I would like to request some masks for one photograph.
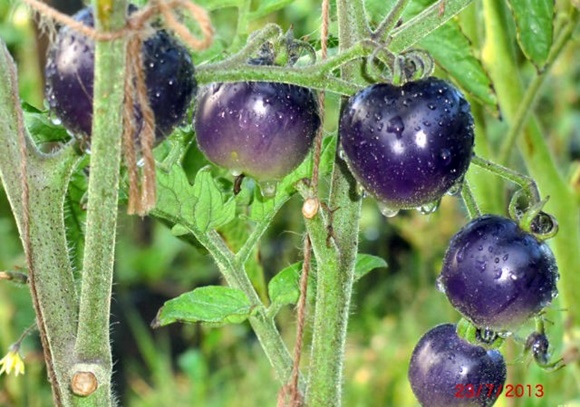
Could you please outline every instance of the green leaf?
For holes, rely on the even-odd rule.
[[[230,323],[240,323],[244,321],[253,314],[253,309],[246,295],[240,290],[229,287],[221,286],[209,286],[198,288],[166,302],[159,312],[152,324],[155,328],[177,322],[193,323],[200,322],[210,324],[213,326],[217,326]]]
[[[226,203],[222,193],[218,188],[210,172],[210,167],[206,167],[198,172],[193,187],[193,195],[198,199],[193,209],[194,215],[194,223],[202,233],[210,229],[214,229],[227,223],[234,219],[236,206],[234,199],[229,199]]]
[[[61,125],[57,125],[52,122],[48,116],[48,112],[44,112],[24,102],[22,105],[24,116],[25,125],[36,143],[40,144],[52,142],[64,142],[70,140],[71,136],[67,132]]]
[[[236,208],[234,199],[230,199],[224,202],[224,197],[210,173],[210,167],[202,168],[197,174],[193,186],[189,184],[187,177],[182,168],[177,164],[172,166],[169,172],[162,170],[157,170],[158,195],[156,208],[152,211],[153,215],[169,220],[175,224],[184,224],[180,226],[174,226],[172,232],[177,236],[185,234],[183,229],[189,225],[195,227],[201,234],[211,229],[215,229],[229,222],[234,219]]]
[[[296,304],[300,296],[299,283],[299,278],[302,267],[302,261],[291,265],[283,269],[271,279],[268,285],[268,290],[270,301],[278,307],[289,305]]]
[[[379,268],[384,268],[388,267],[387,262],[383,258],[376,256],[367,254],[363,254],[359,253],[357,255],[355,267],[355,281],[360,279],[374,269]]]
[[[543,67],[548,57],[552,45],[553,35],[554,0],[509,0],[508,2],[515,20],[517,33],[517,40],[525,56],[539,69]]]
[[[490,106],[496,113],[498,110],[497,98],[493,90],[491,81],[481,63],[473,54],[470,42],[466,36],[464,35],[456,21],[450,21],[420,41],[420,45],[430,53],[441,68],[448,72],[459,84],[462,88],[483,104]]]
[[[240,4],[238,0],[198,0],[196,3],[204,8],[208,10],[215,10],[223,8],[236,7]]]
[[[285,7],[293,2],[293,0],[263,0],[257,3],[259,4],[257,9],[253,11],[249,14],[249,19],[252,20],[258,19],[266,16]]]
[[[82,270],[83,264],[83,256],[85,243],[86,203],[86,195],[88,188],[88,180],[84,172],[85,165],[81,165],[72,175],[67,189],[63,206],[67,240],[69,243],[69,254],[71,262],[74,266],[74,270]]]

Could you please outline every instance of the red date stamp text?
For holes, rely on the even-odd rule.
[[[540,398],[544,396],[544,388],[542,384],[508,384],[504,385],[490,384],[457,384],[455,387],[455,398],[481,398],[485,397],[490,398],[497,398],[503,391],[506,398],[522,398],[526,397],[531,398]]]

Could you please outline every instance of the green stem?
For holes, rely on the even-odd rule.
[[[289,380],[292,367],[292,358],[278,331],[272,318],[267,315],[267,311],[248,277],[243,265],[229,249],[219,234],[215,230],[205,234],[190,228],[190,230],[199,241],[210,253],[215,260],[226,281],[231,287],[239,289],[244,292],[257,311],[255,316],[250,317],[249,321],[279,379],[284,385]]]
[[[361,203],[361,197],[354,193],[357,185],[345,164],[338,156],[337,151],[332,176],[329,203],[330,210],[335,212],[329,218],[333,233],[330,237],[330,248],[327,244],[327,236],[330,232],[320,213],[306,224],[318,266],[317,277],[316,304],[313,326],[313,334],[309,375],[309,385],[306,396],[306,404],[310,407],[325,406],[340,406],[342,398],[343,366],[347,329],[354,276],[354,268],[358,246],[358,238]],[[364,15],[363,1],[337,0],[340,52],[348,49],[369,36],[369,30]],[[342,65],[342,78],[349,80],[360,80],[360,64],[351,64]]]
[[[95,63],[93,121],[90,164],[91,170],[88,187],[88,203],[85,245],[81,286],[79,316],[74,354],[78,365],[74,367],[72,373],[89,371],[95,375],[99,387],[94,393],[83,399],[83,405],[112,406],[113,402],[111,387],[112,363],[109,330],[109,321],[114,261],[118,205],[119,173],[121,160],[122,106],[124,97],[125,53],[125,40],[95,42]],[[124,0],[113,5],[107,0],[97,0],[94,5],[97,10],[104,10],[97,14],[97,27],[120,28],[124,23],[126,7]]]
[[[498,162],[505,165],[508,161],[514,146],[526,123],[533,108],[540,89],[545,80],[548,76],[550,69],[565,46],[569,41],[576,26],[576,21],[572,17],[572,21],[568,21],[563,27],[559,34],[551,50],[545,66],[541,71],[536,74],[528,86],[520,103],[514,119],[513,124],[510,128],[501,147]]]
[[[580,258],[574,248],[580,247],[580,215],[575,194],[559,171],[535,116],[531,114],[529,123],[524,128],[523,136],[517,142],[518,148],[530,173],[545,194],[551,197],[545,210],[555,216],[560,226],[558,235],[551,240],[560,271],[560,303],[562,308],[567,309],[568,325],[568,337],[572,342],[578,339],[573,328],[580,326],[580,298],[577,294],[577,288],[580,284],[580,274],[576,272],[580,267]],[[513,43],[509,33],[505,16],[505,3],[500,0],[483,0],[483,7],[487,37],[483,55],[485,65],[493,81],[504,116],[508,123],[513,124],[522,98],[524,88],[520,79],[517,75],[519,71],[514,54],[508,45]],[[580,386],[580,370],[575,365],[570,367],[577,381]]]
[[[190,223],[185,223],[183,219],[157,209],[153,209],[152,214],[168,220],[174,224],[182,224],[210,253],[228,285],[244,292],[255,310],[256,314],[248,319],[267,357],[274,368],[281,383],[286,384],[290,377],[293,362],[290,354],[282,339],[273,319],[268,313],[247,275],[244,266],[246,254],[236,255],[230,250],[220,235],[214,230],[203,232]],[[248,248],[242,253],[251,253],[251,246],[243,246]],[[304,382],[301,378],[301,387],[304,387]],[[273,210],[272,217],[276,211]]]
[[[525,192],[532,204],[539,202],[541,198],[536,182],[528,176],[524,175],[504,166],[482,158],[474,154],[471,163],[490,172],[514,183],[520,186]]]
[[[470,219],[474,219],[481,216],[481,212],[478,206],[470,186],[469,181],[466,179],[464,179],[461,191],[461,196],[463,201],[465,205]]]
[[[237,263],[244,265],[252,254],[256,246],[263,235],[270,225],[273,219],[278,212],[290,198],[290,195],[285,195],[280,198],[276,197],[277,201],[274,207],[269,212],[265,214],[257,224],[244,244],[236,254],[235,259]]]
[[[386,37],[396,25],[401,17],[405,9],[411,0],[398,0],[389,13],[373,33],[373,39],[379,40]]]
[[[438,2],[428,8],[399,27],[393,30],[389,33],[385,33],[385,35],[390,35],[390,39],[388,49],[397,54],[402,52],[411,47],[430,33],[435,30],[457,14],[470,4],[474,0],[446,0],[444,13],[440,15],[439,4]]]
[[[52,387],[54,405],[75,405],[70,390],[69,370],[72,364],[71,350],[74,343],[78,301],[67,247],[63,209],[68,182],[78,159],[70,145],[51,155],[43,155],[36,148],[24,127],[18,92],[16,67],[4,43],[0,39],[0,157],[0,177],[14,214],[26,254],[30,289],[49,379]],[[22,159],[26,159],[26,181],[29,191],[28,203],[23,201]],[[22,157],[20,143],[24,139],[25,157]]]
[[[198,67],[196,73],[196,78],[199,84],[204,84],[214,82],[260,81],[285,83],[308,87],[312,89],[324,90],[343,95],[351,95],[361,89],[361,87],[330,75],[323,72],[315,72],[312,67],[294,68],[271,66],[242,65],[232,66],[228,63],[223,63],[219,63],[206,65]]]

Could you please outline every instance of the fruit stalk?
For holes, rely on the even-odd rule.
[[[84,253],[77,338],[74,349],[74,354],[79,367],[83,371],[88,368],[97,377],[98,387],[94,393],[87,398],[91,400],[87,405],[112,406],[111,385],[112,361],[109,332],[109,320],[118,208],[119,170],[121,161],[122,107],[124,95],[123,88],[125,69],[125,40],[97,41],[95,45],[95,64],[93,122],[91,145],[91,153],[86,234],[86,244]],[[100,29],[107,27],[118,30],[124,23],[126,6],[124,1],[117,2],[109,9],[105,3],[111,3],[101,0],[96,0],[93,5],[97,11],[108,10],[111,14],[96,12],[96,26]]]

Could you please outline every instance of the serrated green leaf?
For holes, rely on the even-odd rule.
[[[359,253],[357,255],[354,274],[355,281],[360,279],[371,271],[377,268],[384,268],[388,267],[387,262],[382,258],[377,256],[366,254]]]
[[[196,289],[166,302],[159,312],[153,324],[155,326],[164,326],[175,322],[194,323],[198,322],[207,323],[213,325],[221,325],[231,323],[240,323],[244,321],[252,315],[252,307],[246,295],[240,290],[234,288],[222,286],[208,286]]]
[[[517,40],[525,56],[539,69],[543,67],[548,57],[552,45],[553,35],[554,0],[509,0],[508,2],[515,20],[517,32]]]
[[[216,228],[229,222],[235,217],[235,211],[236,207],[234,198],[224,202],[223,194],[218,188],[210,172],[210,168],[206,167],[199,171],[196,177],[193,187],[193,195],[198,199],[194,207],[194,223],[201,232]]]
[[[293,0],[263,0],[257,3],[259,4],[257,9],[253,11],[249,14],[249,19],[252,20],[261,18],[266,16],[285,7],[293,2]]]
[[[44,112],[24,102],[22,106],[23,109],[25,125],[36,143],[40,144],[52,142],[64,142],[70,140],[71,136],[67,132],[61,125],[57,125],[52,122],[48,116],[48,112]]]
[[[167,219],[177,224],[181,223],[195,226],[199,232],[203,233],[210,229],[218,228],[234,219],[236,210],[234,198],[224,202],[224,197],[210,173],[210,167],[202,168],[197,174],[193,185],[190,185],[182,168],[178,165],[173,165],[170,171],[159,170],[157,173],[158,195],[156,208],[152,211],[153,215]],[[174,226],[172,232],[177,236],[184,235],[183,226]]]
[[[459,84],[462,88],[483,104],[490,106],[496,113],[498,110],[497,99],[493,89],[491,81],[481,63],[473,54],[470,42],[466,36],[464,35],[456,21],[450,21],[420,41],[420,45],[430,53],[441,68],[448,72]]]
[[[271,302],[279,307],[286,305],[296,304],[300,295],[299,282],[300,271],[302,267],[302,261],[291,265],[283,269],[271,279],[268,285],[268,291]]]

